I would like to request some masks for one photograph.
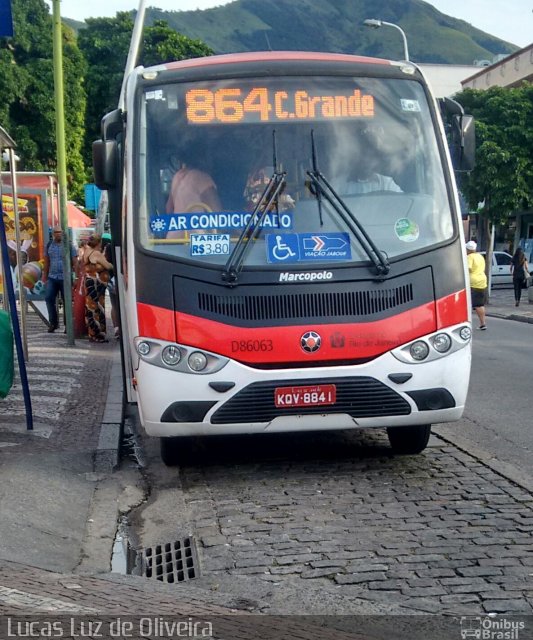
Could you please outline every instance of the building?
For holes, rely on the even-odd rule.
[[[492,86],[509,87],[519,86],[523,82],[533,82],[533,44],[530,45],[502,58],[499,55],[497,60],[488,66],[482,68],[472,75],[464,78],[461,82],[462,88],[479,89],[487,89]]]
[[[461,65],[443,64],[419,63],[417,65],[423,73],[432,89],[436,98],[450,97],[462,90],[462,81],[479,70],[479,66],[475,65]]]

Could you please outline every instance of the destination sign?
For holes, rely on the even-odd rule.
[[[203,88],[190,89],[185,93],[187,121],[191,124],[232,124],[258,122],[319,121],[341,119],[372,119],[375,114],[375,102],[373,96],[358,89],[342,90],[328,93],[317,88],[312,91],[296,88],[279,90],[262,86],[247,88],[232,86],[214,90]]]

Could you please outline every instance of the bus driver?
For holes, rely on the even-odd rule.
[[[167,201],[166,208],[166,213],[178,213],[196,211],[221,211],[221,205],[216,186],[212,178],[206,173],[198,169],[190,168],[184,164],[173,177],[169,197]]]

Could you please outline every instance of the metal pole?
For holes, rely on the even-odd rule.
[[[382,24],[388,26],[392,27],[396,29],[401,33],[403,41],[404,51],[404,57],[405,61],[409,61],[409,56],[408,45],[406,35],[402,28],[400,27],[396,24],[383,21],[382,20]]]
[[[49,216],[47,219],[47,225],[51,228],[55,227],[56,221],[56,216],[55,207],[56,201],[54,187],[54,183],[55,173],[54,176],[49,176],[49,191],[48,196],[49,212]]]
[[[4,247],[0,244],[0,255],[1,263],[0,268],[0,274],[2,278],[2,306],[5,311],[9,312],[9,300],[7,292],[6,276],[5,273],[3,255]],[[0,194],[4,193],[3,192],[3,185],[0,181]],[[0,163],[2,162],[1,155],[0,156]]]
[[[27,309],[25,289],[23,283],[21,252],[20,220],[18,206],[18,197],[15,154],[12,148],[8,148],[8,153],[10,168],[14,218],[17,264],[19,301],[21,318],[21,332],[24,357],[25,361],[28,361],[27,324],[26,315]]]
[[[363,25],[373,28],[378,28],[384,25],[392,27],[396,29],[401,33],[403,41],[404,53],[404,57],[405,61],[409,61],[409,55],[407,39],[406,35],[402,28],[396,24],[384,21],[377,19],[368,19],[363,21]]]
[[[61,226],[63,231],[63,251],[64,301],[67,336],[67,341],[70,346],[75,345],[74,336],[72,304],[72,266],[71,244],[68,232],[67,194],[67,186],[64,119],[64,98],[62,56],[62,29],[60,11],[60,0],[52,0],[53,8],[53,44],[55,101],[56,115],[56,137],[59,197]]]

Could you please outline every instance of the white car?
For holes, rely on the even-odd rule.
[[[512,274],[510,269],[512,256],[506,252],[500,251],[494,251],[492,255],[491,282],[492,286],[503,285],[512,285]],[[480,253],[485,257],[485,251],[481,251]]]

